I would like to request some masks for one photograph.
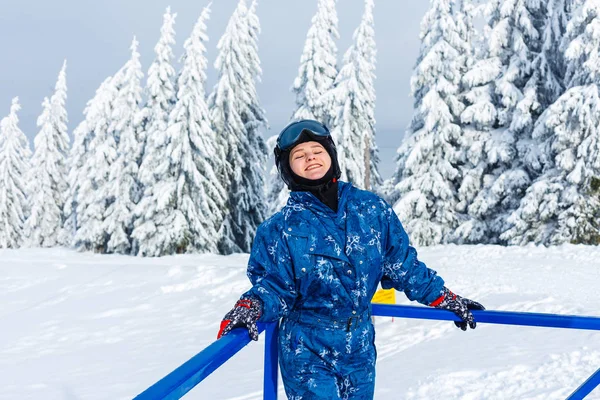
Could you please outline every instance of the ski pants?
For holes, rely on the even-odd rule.
[[[374,395],[376,351],[374,343],[374,328],[368,313],[350,320],[338,321],[334,325],[332,321],[325,322],[292,312],[290,316],[282,320],[278,340],[280,367],[283,383],[289,400],[337,399],[352,400],[372,400]]]

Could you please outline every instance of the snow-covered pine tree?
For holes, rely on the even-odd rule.
[[[53,128],[51,122],[51,109],[49,99],[45,97],[42,104],[42,114],[38,117],[37,124],[40,129],[34,140],[34,150],[25,184],[29,213],[25,221],[23,232],[25,238],[24,245],[32,247],[53,247],[56,243],[55,227],[61,225],[61,210],[56,203],[55,193],[52,189],[53,182],[50,174],[56,174],[56,166],[52,161],[56,161],[56,147],[53,142]],[[45,167],[50,160],[49,168]]]
[[[92,184],[93,170],[88,169],[94,167],[87,161],[93,154],[94,148],[90,146],[97,132],[107,129],[108,113],[110,106],[110,99],[113,76],[105,79],[96,91],[95,96],[87,102],[84,112],[85,119],[73,130],[73,144],[70,150],[67,162],[69,172],[67,177],[68,189],[63,213],[65,218],[60,240],[60,244],[73,245],[76,232],[81,226],[78,222],[77,213],[79,203],[86,204],[91,197]],[[80,213],[85,207],[80,209]]]
[[[217,173],[224,185],[228,195],[227,208],[220,232],[219,251],[223,254],[238,252],[249,252],[258,225],[264,220],[265,212],[264,190],[263,186],[266,161],[266,149],[258,128],[267,124],[264,112],[260,105],[255,85],[260,76],[260,65],[257,50],[258,19],[254,11],[256,2],[248,9],[245,0],[240,0],[228,23],[227,27],[217,46],[219,51],[215,66],[218,71],[218,80],[209,98],[209,106],[214,129],[217,135],[218,151],[226,162]]]
[[[112,135],[117,143],[117,158],[109,167],[109,174],[107,184],[108,198],[107,207],[104,215],[103,228],[105,232],[105,236],[109,238],[106,248],[106,253],[114,253],[129,254],[131,250],[131,233],[133,229],[134,209],[141,196],[141,190],[138,178],[138,166],[142,156],[143,144],[139,139],[138,135],[140,131],[139,124],[140,105],[142,100],[142,90],[141,81],[143,76],[139,53],[137,49],[138,43],[135,36],[131,45],[131,59],[123,66],[123,73],[118,75],[119,79],[114,81],[117,91],[113,106],[107,135]]]
[[[484,5],[477,5],[473,2],[466,2],[465,16],[467,25],[471,30],[471,39],[472,47],[467,55],[467,69],[461,80],[462,91],[461,96],[466,105],[460,117],[463,130],[460,140],[461,148],[461,158],[460,162],[461,182],[458,191],[458,199],[457,210],[464,216],[455,232],[455,240],[460,243],[472,243],[487,242],[488,229],[487,222],[477,212],[477,204],[473,205],[474,201],[484,186],[489,186],[490,182],[488,163],[488,151],[493,160],[497,160],[497,151],[502,148],[493,148],[492,131],[497,126],[498,114],[498,100],[495,91],[495,81],[498,77],[502,69],[500,58],[491,56],[488,47],[486,37],[472,28],[473,20],[482,17],[481,13],[485,10]]]
[[[477,61],[463,76],[462,83],[464,88],[463,97],[467,105],[461,116],[461,122],[463,126],[463,133],[460,140],[461,146],[461,181],[458,193],[459,199],[457,206],[458,211],[467,214],[465,219],[461,221],[455,233],[456,240],[460,243],[475,243],[488,242],[489,229],[484,208],[478,206],[486,197],[477,197],[484,187],[489,187],[493,181],[491,165],[498,161],[498,156],[503,147],[494,147],[494,145],[505,144],[502,140],[492,141],[501,138],[494,135],[493,131],[497,121],[497,105],[493,82],[500,72],[501,65],[496,58],[486,58]]]
[[[542,31],[541,50],[533,62],[534,75],[539,74],[537,93],[540,105],[540,111],[544,111],[560,97],[565,91],[565,84],[564,80],[565,72],[564,56],[560,46],[566,31],[572,0],[553,0],[546,3],[545,23]],[[517,147],[519,158],[533,181],[542,174],[542,164],[539,158],[544,156],[540,153],[541,143],[533,137],[530,131],[517,140]],[[533,122],[535,128],[536,118]]]
[[[26,186],[25,180],[28,173],[31,154],[27,138],[18,126],[19,120],[17,114],[21,107],[18,102],[18,97],[14,97],[12,101],[9,115],[0,121],[0,228],[0,248],[19,248],[23,242],[23,227],[27,213]]]
[[[517,207],[530,180],[530,174],[524,166],[519,148],[525,151],[531,148],[530,141],[534,122],[541,113],[543,105],[539,97],[542,82],[536,65],[542,46],[542,32],[546,7],[540,1],[512,0],[508,1],[494,0],[488,4],[486,33],[487,53],[465,76],[466,93],[465,98],[469,106],[461,117],[463,123],[468,124],[462,142],[466,154],[458,208],[467,211],[466,220],[462,222],[456,233],[458,242],[477,243],[498,243],[500,234],[507,228],[506,217]]]
[[[334,87],[323,96],[325,104],[332,114],[329,119],[332,123],[332,135],[336,143],[338,152],[338,158],[342,172],[341,179],[351,182],[358,187],[371,189],[371,183],[377,185],[381,184],[381,178],[375,163],[378,159],[377,148],[375,144],[375,120],[374,115],[375,99],[374,76],[376,50],[374,38],[373,19],[373,0],[366,0],[364,13],[360,24],[353,34],[354,42],[346,52],[344,56],[343,65],[335,80]]]
[[[174,57],[172,47],[175,43],[175,35],[174,26],[177,13],[172,13],[169,6],[163,16],[163,22],[160,32],[160,37],[154,48],[155,58],[149,68],[145,90],[147,101],[141,112],[141,130],[139,136],[140,141],[144,144],[144,157],[139,172],[140,181],[145,184],[155,181],[152,176],[157,164],[150,164],[149,161],[157,162],[156,152],[160,145],[154,141],[166,138],[164,134],[168,127],[169,114],[172,110],[176,100],[175,77],[176,73],[172,63]]]
[[[210,15],[210,5],[204,8],[190,36],[185,42],[181,70],[178,77],[176,103],[170,114],[167,131],[157,131],[150,139],[141,169],[144,173],[142,179],[145,186],[144,196],[136,209],[137,218],[132,236],[138,243],[140,255],[157,256],[179,252],[217,252],[218,228],[222,220],[225,200],[225,193],[214,171],[221,159],[217,153],[214,133],[211,128],[205,97],[206,70],[207,64],[205,43],[208,39],[206,32],[206,23]]]
[[[564,79],[565,70],[564,57],[561,47],[568,22],[571,5],[574,0],[552,0],[547,2],[544,27],[542,33],[542,40],[541,51],[534,63],[534,69],[538,71],[540,75],[541,87],[538,93],[543,111],[559,97],[565,92]]]
[[[63,235],[64,231],[63,228],[66,217],[64,210],[69,191],[68,176],[69,171],[68,164],[68,160],[70,148],[70,140],[68,132],[68,115],[66,106],[67,96],[67,87],[66,74],[67,62],[65,59],[57,80],[54,93],[50,100],[50,104],[52,112],[54,128],[59,138],[57,142],[62,148],[63,157],[62,162],[63,168],[63,181],[61,185],[57,185],[58,189],[62,196],[61,208],[61,226],[58,231],[58,245],[66,245],[71,241],[65,241]]]
[[[273,165],[270,170],[266,178],[265,196],[266,200],[266,216],[267,218],[277,212],[286,205],[289,197],[289,191],[281,178],[277,169],[276,165]],[[275,148],[278,135],[273,135],[266,140],[266,145],[269,155],[274,154],[270,152]]]
[[[111,166],[117,160],[117,142],[110,129],[112,121],[114,104],[118,93],[116,82],[122,82],[121,76],[126,70],[122,68],[111,78],[107,78],[98,90],[93,100],[88,103],[86,119],[74,132],[75,139],[71,156],[71,168],[77,168],[78,172],[69,176],[71,187],[70,202],[75,206],[74,211],[76,224],[73,244],[79,251],[92,251],[102,253],[106,253],[109,237],[104,226],[104,218],[107,208],[114,199],[112,191],[108,184]],[[80,162],[82,167],[76,167]]]
[[[466,56],[469,52],[469,32],[462,16],[462,8],[453,0],[432,0],[430,9],[423,18],[421,25],[421,50],[411,82],[412,93],[415,98],[415,112],[405,140],[398,150],[398,163],[395,177],[399,198],[394,207],[405,225],[413,241],[422,245],[431,245],[449,241],[460,220],[456,210],[459,179],[459,140],[462,132],[458,119],[465,106],[459,98],[460,80],[465,70]]]
[[[494,0],[490,3],[489,22],[490,31],[489,40],[489,46],[490,55],[499,58],[503,66],[502,70],[495,83],[501,106],[498,111],[499,126],[508,127],[514,142],[523,136],[523,131],[528,129],[530,134],[532,127],[533,115],[540,113],[537,93],[539,74],[533,68],[533,63],[541,50],[542,34],[545,12],[544,2],[538,1],[516,0],[505,1],[501,0]]]
[[[337,0],[318,0],[318,9],[311,22],[311,26],[308,32],[300,62],[298,74],[293,83],[292,90],[296,96],[296,108],[291,120],[306,119],[312,119],[320,121],[329,126],[331,121],[327,120],[331,114],[323,100],[322,96],[332,88],[338,72],[337,67],[337,47],[335,41],[339,38],[338,27],[338,19],[335,7]]]
[[[66,73],[66,60],[59,74],[51,100],[45,98],[42,105],[43,110],[36,123],[40,129],[34,140],[35,151],[31,160],[31,166],[27,181],[27,191],[29,214],[25,223],[26,245],[34,247],[51,247],[61,244],[61,233],[64,221],[63,210],[68,191],[67,178],[67,159],[69,148],[69,139],[67,131],[67,112],[65,106],[67,96]]]
[[[600,21],[600,6],[597,2],[590,0],[565,0],[566,5],[566,9],[571,11],[567,18],[569,22],[560,46],[563,54],[566,69],[564,76],[565,88],[569,89],[577,86],[598,85],[600,79],[598,73],[600,70],[600,64],[596,62],[598,58],[600,50],[596,45],[600,42],[597,34],[600,30],[598,24]]]
[[[143,144],[143,154],[138,173],[138,180],[144,193],[152,193],[157,182],[156,174],[161,162],[165,161],[164,154],[160,154],[165,148],[170,113],[176,101],[175,77],[176,73],[172,63],[174,57],[172,47],[175,43],[175,34],[174,27],[176,15],[167,7],[163,20],[158,41],[154,48],[155,58],[149,68],[147,81],[145,90],[147,101],[140,114],[140,132],[139,139]],[[144,236],[141,240],[136,237],[141,232],[134,227],[132,234],[132,253],[145,255],[161,255],[162,248],[149,243],[148,237]],[[144,224],[148,209],[153,205],[147,203],[153,199],[146,199],[143,195],[134,212],[134,226],[137,227]],[[146,247],[141,253],[140,246],[149,246],[153,246],[149,254]],[[168,249],[169,253],[173,253],[173,249]]]
[[[511,244],[523,244],[532,242],[550,245],[568,242],[573,243],[600,244],[600,151],[600,95],[599,91],[600,81],[600,5],[595,1],[579,0],[574,3],[573,14],[569,21],[562,45],[566,67],[565,81],[567,90],[539,119],[533,133],[533,139],[540,143],[540,151],[537,158],[530,160],[538,164],[543,173],[528,189],[518,208],[510,217],[511,228],[504,233],[503,238]]]
[[[338,28],[338,19],[336,11],[336,0],[318,0],[317,11],[313,17],[306,38],[298,72],[291,89],[296,98],[296,109],[293,113],[291,120],[310,119],[321,121],[331,129],[332,102],[327,100],[324,96],[332,88],[338,73],[337,66],[337,48],[336,41],[339,37]],[[289,196],[289,191],[278,175],[275,165],[268,175],[266,193],[268,206],[267,215],[271,215],[285,205]],[[372,157],[375,162],[378,160],[375,152]],[[271,140],[274,146],[275,138]],[[269,146],[269,150],[275,148]]]
[[[289,195],[289,191],[280,177],[276,166],[273,164],[270,170],[266,171],[264,194],[265,202],[265,217],[267,218],[280,210],[287,202]],[[277,134],[270,136],[266,141],[266,149],[267,159],[273,156],[273,151],[276,145]],[[252,6],[256,7],[256,2],[254,1]]]
[[[379,150],[376,143],[375,118],[375,101],[376,97],[374,83],[375,79],[376,59],[377,50],[376,49],[373,12],[374,4],[374,0],[365,0],[365,8],[361,23],[358,29],[356,41],[359,52],[365,54],[366,63],[370,66],[371,70],[372,99],[366,108],[366,112],[369,116],[368,118],[370,126],[366,134],[366,146],[371,150],[366,154],[365,165],[366,172],[365,183],[365,188],[372,190],[379,190],[383,183],[383,179],[380,174],[378,165],[380,161],[379,154]]]

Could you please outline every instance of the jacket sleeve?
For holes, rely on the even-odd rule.
[[[394,288],[405,293],[409,299],[424,304],[429,305],[439,297],[444,286],[444,281],[437,273],[418,260],[416,250],[410,245],[408,236],[392,208],[387,204],[383,214],[385,215],[383,223],[384,247],[383,273],[381,284],[384,289]]]
[[[253,287],[241,296],[244,297],[255,297],[260,299],[262,303],[262,310],[259,321],[266,322],[276,321],[288,313],[290,308],[294,304],[297,295],[291,265],[291,260],[287,246],[280,232],[269,233],[262,224],[258,230],[253,244],[248,264],[247,273]]]

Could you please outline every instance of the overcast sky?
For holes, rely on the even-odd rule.
[[[22,0],[3,1],[0,19],[0,118],[8,114],[11,98],[19,96],[22,109],[19,115],[21,128],[31,141],[37,132],[36,122],[44,96],[50,96],[63,61],[67,60],[69,132],[83,119],[83,108],[103,80],[117,71],[130,56],[129,47],[134,34],[140,43],[141,60],[145,74],[154,57],[153,49],[159,37],[164,11],[168,5],[177,14],[175,55],[178,59],[182,52],[182,47],[201,11],[208,1],[174,0]],[[429,5],[428,1],[375,0],[374,17],[377,48],[376,113],[377,142],[381,152],[381,173],[387,179],[394,169],[393,157],[411,117],[413,103],[410,93],[409,81],[419,48],[419,24]],[[288,121],[294,109],[294,96],[289,90],[296,75],[306,35],[318,0],[258,0],[258,10],[262,31],[259,41],[259,52],[263,71],[262,82],[258,84],[258,91],[270,125],[270,131],[265,132],[265,138],[278,132]],[[207,92],[214,86],[216,75],[213,65],[216,55],[216,45],[238,0],[214,0],[208,28],[209,41],[207,45],[209,62]],[[360,21],[364,5],[362,0],[337,0],[339,24],[338,59],[340,63],[344,53],[352,41],[352,34]]]

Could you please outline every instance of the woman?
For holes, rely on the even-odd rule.
[[[290,124],[280,133],[275,150],[276,166],[291,192],[287,205],[258,228],[248,265],[248,275],[253,285],[222,320],[218,338],[237,327],[247,328],[253,341],[258,339],[256,321],[271,322],[281,320],[278,342],[281,375],[289,399],[373,399],[376,353],[374,342],[374,329],[370,316],[370,303],[379,283],[386,289],[394,288],[405,293],[409,299],[428,305],[453,311],[463,320],[456,325],[463,330],[477,326],[469,309],[485,309],[480,304],[454,294],[445,287],[443,279],[417,259],[417,254],[392,208],[374,193],[357,189],[349,183],[337,181],[341,174],[335,146],[327,128],[317,121],[301,120]]]

